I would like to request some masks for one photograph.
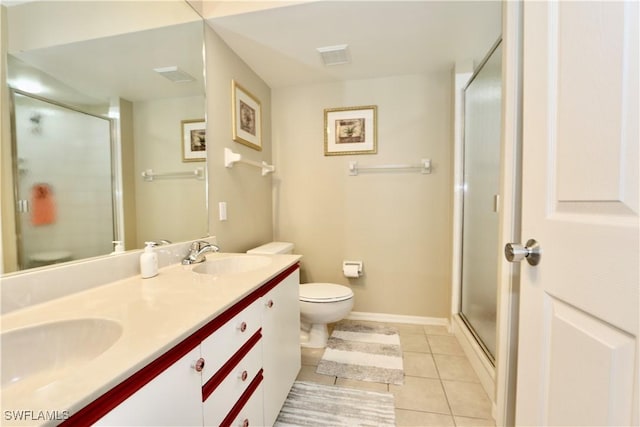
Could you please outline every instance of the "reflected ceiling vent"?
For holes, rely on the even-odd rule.
[[[190,75],[176,66],[170,66],[168,67],[154,68],[154,71],[158,73],[169,80],[175,83],[182,83],[195,81],[195,78]]]
[[[330,46],[317,48],[316,49],[320,54],[325,66],[330,66],[343,64],[350,63],[350,57],[348,49],[348,45],[345,44],[343,45]]]

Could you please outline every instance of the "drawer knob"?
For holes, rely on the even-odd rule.
[[[268,308],[272,308],[274,304],[273,300],[270,299],[266,304],[266,305]]]
[[[204,368],[205,364],[205,362],[204,358],[199,358],[195,363],[193,367],[197,372],[201,372]]]
[[[240,374],[239,378],[240,376],[241,381],[243,381],[243,382],[247,380],[248,376],[248,372],[245,370]]]
[[[242,425],[242,427],[249,427],[249,421],[248,419],[244,419]]]
[[[247,326],[246,322],[242,322],[238,327],[238,328],[240,331],[241,332],[245,332],[247,328]]]

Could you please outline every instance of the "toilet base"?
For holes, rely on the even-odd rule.
[[[309,324],[301,321],[300,342],[301,347],[310,348],[326,348],[328,338],[329,337],[327,324]]]

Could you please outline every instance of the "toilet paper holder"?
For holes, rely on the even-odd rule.
[[[344,260],[343,263],[343,274],[347,277],[361,277],[363,273],[363,261],[352,261]]]

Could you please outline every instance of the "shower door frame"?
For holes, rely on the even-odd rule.
[[[120,240],[120,206],[121,202],[118,196],[117,164],[118,160],[118,149],[117,139],[114,131],[116,124],[114,119],[109,117],[88,112],[67,104],[62,103],[18,89],[9,87],[9,106],[11,141],[12,173],[12,186],[14,203],[16,253],[18,268],[18,272],[29,268],[23,254],[23,240],[22,225],[20,217],[23,212],[20,210],[18,202],[20,198],[19,186],[18,145],[17,137],[16,114],[15,94],[27,97],[81,114],[83,114],[107,121],[109,126],[109,135],[111,159],[110,163],[111,175],[111,187],[112,209],[114,240]]]
[[[460,176],[463,189],[466,185],[465,176],[466,157],[465,156],[466,132],[466,91],[473,82],[496,51],[503,43],[502,35],[492,46],[484,58],[474,70],[468,81],[462,89],[462,106],[461,117],[462,121],[461,136],[461,163],[460,161],[461,172]],[[463,264],[460,260],[458,267],[458,276],[459,297],[457,303],[456,312],[464,323],[476,342],[487,358],[488,361],[495,369],[497,352],[497,343],[496,341],[495,357],[488,348],[473,326],[471,322],[464,314],[462,309],[463,299]],[[464,247],[464,214],[465,210],[464,193],[464,189],[460,195],[460,228],[459,239],[460,241],[458,255],[461,261]],[[498,216],[500,212],[499,205],[499,192],[495,204]],[[497,141],[500,146],[500,162],[502,153],[501,141]],[[496,232],[498,233],[500,228],[499,217]],[[496,299],[497,301],[498,284],[496,279]],[[504,126],[501,119],[500,127]],[[496,326],[497,324],[497,310],[496,312]],[[498,262],[498,257],[496,257],[496,265]]]

